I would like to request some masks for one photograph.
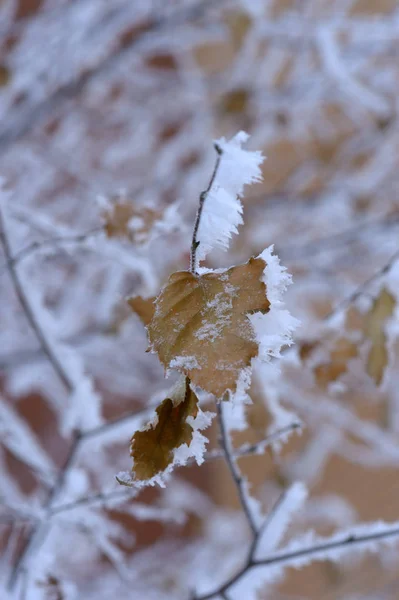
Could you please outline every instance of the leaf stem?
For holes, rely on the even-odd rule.
[[[214,147],[217,154],[217,157],[212,175],[207,188],[200,194],[199,204],[194,225],[192,238],[190,260],[190,270],[194,275],[197,270],[197,250],[200,242],[197,238],[200,223],[205,201],[214,184],[220,164],[223,152],[220,146],[215,142]]]

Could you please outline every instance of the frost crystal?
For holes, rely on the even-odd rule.
[[[202,261],[213,248],[228,249],[232,234],[238,234],[238,226],[243,223],[242,215],[243,209],[241,202],[244,186],[261,181],[262,177],[260,166],[264,159],[260,151],[255,152],[244,150],[241,146],[250,138],[245,132],[241,131],[228,142],[223,138],[215,142],[215,146],[221,153],[220,162],[214,182],[206,197],[197,236],[200,243],[197,252],[197,260]]]

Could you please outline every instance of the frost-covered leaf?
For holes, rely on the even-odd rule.
[[[128,298],[127,302],[131,308],[138,316],[146,327],[151,321],[154,315],[155,308],[154,303],[155,297],[148,298],[144,298],[141,296],[137,296]]]
[[[156,409],[157,419],[144,430],[135,432],[131,441],[131,455],[134,460],[133,469],[136,479],[143,480],[150,479],[167,468],[173,462],[173,451],[183,444],[191,445],[193,433],[193,427],[186,419],[197,416],[198,406],[198,399],[192,390],[188,379],[186,379],[184,388],[180,388],[181,394],[164,400]]]
[[[187,271],[173,273],[155,301],[155,314],[147,329],[151,345],[166,368],[175,368],[185,373],[196,385],[220,398],[229,390],[233,393],[237,388],[237,383],[241,375],[250,365],[252,360],[258,353],[258,344],[254,330],[248,316],[255,313],[267,313],[270,306],[263,277],[266,264],[262,258],[252,258],[245,264],[225,270],[197,275]]]
[[[366,370],[368,374],[375,382],[378,386],[382,381],[383,377],[388,361],[388,354],[386,342],[385,326],[387,321],[393,313],[396,303],[395,298],[384,287],[374,302],[365,319],[364,334],[371,342],[371,347],[368,354]]]

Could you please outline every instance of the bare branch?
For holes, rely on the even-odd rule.
[[[0,206],[0,242],[3,248],[6,259],[8,270],[14,286],[15,291],[29,323],[43,351],[66,389],[70,393],[73,389],[73,385],[57,356],[56,356],[46,335],[37,319],[28,297],[21,279],[15,265],[12,261],[12,256],[11,247],[5,227],[5,221]]]
[[[60,505],[50,509],[49,513],[49,517],[85,506],[100,503],[105,503],[110,500],[120,499],[122,503],[126,499],[134,498],[135,494],[131,492],[131,488],[124,487],[108,492],[99,492],[90,496],[83,497],[65,504]]]
[[[399,537],[399,527],[396,523],[395,525],[382,530],[364,534],[350,533],[341,538],[316,544],[293,551],[280,551],[267,558],[256,560],[250,557],[242,568],[227,581],[218,588],[207,594],[194,596],[195,600],[209,600],[223,594],[247,573],[252,568],[264,567],[275,565],[289,566],[299,559],[310,558],[314,560],[326,560],[326,552],[337,550],[342,550],[348,547],[356,547],[360,548],[372,542],[382,542]]]
[[[302,426],[300,422],[293,422],[293,423],[275,431],[264,439],[254,444],[245,444],[238,448],[232,450],[232,456],[237,459],[245,456],[258,455],[263,453],[266,448],[270,446],[282,437],[286,436],[296,430],[300,430]],[[224,451],[219,449],[214,449],[206,453],[204,457],[206,461],[222,458],[225,456]]]
[[[17,264],[22,260],[34,253],[41,250],[43,248],[72,243],[75,244],[79,244],[84,242],[104,229],[101,227],[96,227],[84,233],[68,236],[62,236],[46,240],[40,242],[36,241],[30,244],[18,252],[8,261],[3,266],[3,272],[0,270],[0,277],[4,271]]]
[[[141,25],[135,35],[127,35],[116,48],[111,54],[107,56],[98,64],[88,68],[82,72],[74,79],[62,85],[48,97],[25,109],[21,109],[16,119],[4,119],[6,124],[0,132],[0,156],[14,143],[18,141],[31,131],[39,122],[54,112],[59,110],[65,103],[84,91],[90,82],[100,75],[104,75],[112,70],[142,42],[161,29],[181,24],[190,19],[194,19],[201,16],[208,8],[214,6],[214,0],[203,0],[185,10],[176,11],[171,15],[164,17],[154,18]],[[127,27],[127,32],[131,26],[128,22]]]
[[[23,547],[11,574],[9,582],[9,588],[12,589],[15,585],[21,571],[26,567],[26,563],[35,550],[39,541],[45,538],[50,525],[39,521],[32,530]],[[45,512],[50,511],[51,507],[56,500],[59,494],[63,489],[68,472],[74,461],[78,451],[81,439],[80,433],[76,432],[71,446],[64,464],[59,473],[56,482],[49,492],[45,506],[43,508]]]
[[[357,534],[355,533],[347,535],[340,540],[316,544],[296,551],[288,552],[283,551],[269,558],[254,561],[253,566],[266,566],[274,564],[289,564],[300,558],[309,557],[313,557],[313,560],[325,560],[324,553],[336,549],[342,549],[348,546],[354,547],[364,545],[371,542],[375,542],[384,541],[393,538],[399,537],[399,527],[397,526],[388,529],[367,534]]]
[[[301,244],[295,243],[282,246],[278,249],[277,254],[285,258],[293,259],[304,258],[311,256],[316,252],[318,254],[323,251],[330,251],[336,249],[341,249],[344,244],[351,244],[360,236],[372,229],[384,228],[397,226],[399,222],[399,215],[395,213],[374,219],[370,219],[342,231]]]
[[[384,265],[379,269],[370,277],[360,285],[356,288],[352,294],[345,298],[329,313],[324,317],[324,320],[329,320],[333,317],[338,313],[345,309],[351,304],[357,300],[361,296],[362,296],[370,285],[384,275],[387,274],[394,264],[399,258],[399,248]]]
[[[86,496],[65,504],[58,505],[49,511],[49,516],[55,515],[64,512],[80,507],[101,502],[105,502],[119,497],[121,501],[133,497],[130,486],[127,490],[126,487],[122,489],[112,490],[108,492],[99,492],[90,496]],[[236,459],[246,456],[261,454],[265,448],[276,442],[280,438],[302,427],[299,423],[293,423],[277,431],[256,444],[246,444],[232,451],[232,457]],[[219,459],[225,459],[225,450],[215,449],[204,454],[204,462],[208,462]],[[82,442],[92,435],[99,435],[107,430],[108,423],[90,432],[86,432],[82,434]],[[140,413],[136,412],[131,414],[116,421],[109,423],[110,427],[116,425],[136,416]],[[188,466],[195,465],[197,461],[193,458],[187,461]]]
[[[254,537],[257,537],[257,529],[254,517],[251,510],[245,488],[245,482],[239,468],[236,463],[233,450],[228,432],[225,425],[223,411],[223,401],[217,403],[217,411],[219,424],[221,435],[221,443],[226,461],[237,489],[239,498],[242,508]]]

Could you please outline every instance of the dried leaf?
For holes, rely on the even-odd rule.
[[[369,312],[365,318],[364,333],[365,337],[371,340],[371,347],[368,355],[366,369],[370,377],[375,381],[376,385],[380,384],[383,378],[384,372],[388,362],[388,353],[386,345],[385,325],[387,320],[393,313],[396,303],[395,299],[384,287],[374,302]]]
[[[110,238],[124,238],[138,244],[146,242],[153,226],[156,222],[162,218],[162,212],[146,207],[137,207],[127,200],[122,199],[113,204],[111,208],[107,210],[103,213],[105,234]]]
[[[9,69],[5,65],[1,64],[0,65],[0,87],[4,87],[8,85],[8,84],[11,80],[11,73]]]
[[[257,312],[268,312],[270,303],[266,296],[266,287],[261,278],[266,265],[265,261],[259,257],[250,259],[246,264],[233,267],[228,270],[197,275],[187,271],[173,273],[155,301],[155,314],[148,328],[149,337],[151,345],[166,368],[176,368],[186,374],[197,385],[221,399],[227,390],[235,391],[240,374],[258,353],[258,347],[253,329],[247,315]]]
[[[155,299],[154,297],[148,298],[144,298],[141,296],[137,296],[135,297],[130,297],[127,301],[132,310],[137,314],[145,326],[149,324],[153,317],[155,309],[154,301]]]
[[[118,202],[113,205],[111,210],[109,210],[103,215],[105,219],[104,229],[108,237],[123,237],[128,238],[130,234],[128,226],[130,220],[133,216],[134,212],[134,207],[130,204],[126,202]]]
[[[223,96],[221,100],[221,109],[223,113],[233,114],[245,112],[248,107],[249,97],[249,93],[247,89],[243,88],[237,88],[230,91]]]
[[[209,42],[209,41],[194,48],[193,52],[195,61],[202,70],[209,75],[214,75],[218,73],[224,72],[232,65],[235,55],[235,51],[232,44],[227,41],[221,41]]]
[[[235,50],[238,51],[242,46],[251,27],[252,23],[251,17],[247,13],[241,12],[233,12],[227,14],[226,20],[230,31],[231,40]]]
[[[172,71],[172,70],[176,71],[178,68],[178,64],[176,58],[172,54],[166,53],[162,53],[160,52],[149,57],[146,62],[149,67],[152,68],[165,70]]]
[[[352,16],[363,17],[372,15],[375,19],[379,15],[384,15],[388,14],[394,10],[397,5],[397,0],[378,0],[378,3],[374,0],[355,0],[355,2],[351,5],[349,13]]]
[[[357,356],[358,350],[356,344],[345,338],[338,338],[335,343],[334,347],[330,354],[330,358],[329,362],[317,365],[314,369],[315,378],[319,386],[324,389],[331,383],[335,381],[347,371],[348,361]]]
[[[317,340],[309,342],[308,341],[300,342],[298,345],[299,356],[302,361],[306,361],[312,354],[315,349],[319,346],[320,342]]]
[[[157,422],[144,431],[138,431],[132,436],[130,453],[134,460],[133,469],[136,479],[146,480],[165,470],[173,460],[173,450],[184,444],[190,445],[193,434],[193,429],[187,421],[188,416],[196,417],[198,409],[198,399],[190,387],[190,379],[186,378],[180,394],[173,398],[167,398],[156,408]]]

